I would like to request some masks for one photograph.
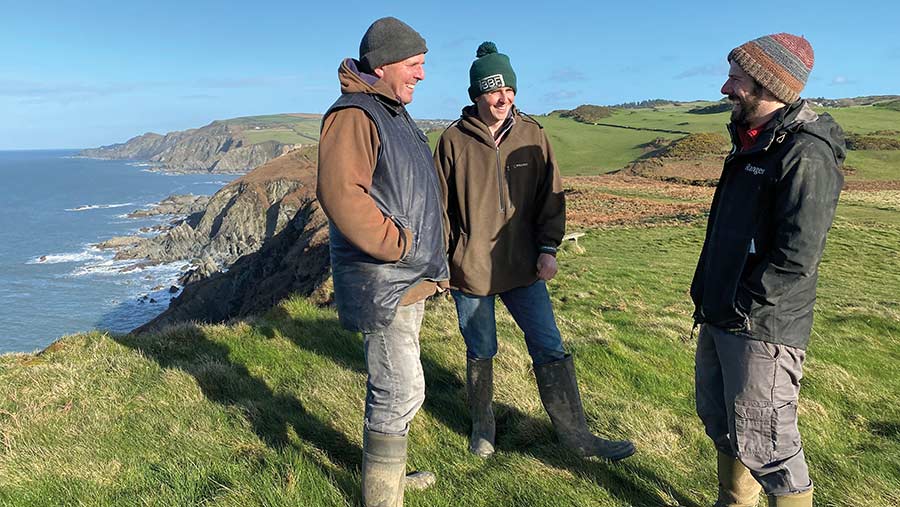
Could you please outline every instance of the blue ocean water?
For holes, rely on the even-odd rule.
[[[167,291],[187,262],[181,262],[129,270],[135,261],[113,261],[114,252],[97,250],[92,245],[110,238],[138,233],[140,228],[167,222],[171,217],[131,219],[124,216],[173,194],[211,195],[236,176],[212,174],[171,175],[148,171],[138,163],[74,158],[76,151],[49,151],[0,151],[0,352],[30,352],[44,348],[61,336],[97,328],[115,331],[127,331],[150,320],[165,309],[172,295]]]

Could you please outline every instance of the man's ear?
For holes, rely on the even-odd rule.
[[[384,77],[384,71],[382,67],[378,67],[373,70],[374,74],[380,79]]]

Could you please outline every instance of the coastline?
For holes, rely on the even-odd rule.
[[[156,237],[187,217],[183,213],[152,213],[169,195],[210,196],[234,179],[233,175],[203,173],[167,174],[147,171],[140,165],[146,161],[99,159],[76,156],[77,150],[49,150],[21,150],[0,152],[0,169],[8,182],[0,191],[0,212],[4,218],[5,241],[0,246],[0,354],[41,350],[61,336],[98,329],[126,332],[152,319],[167,308],[169,301],[180,293],[179,279],[195,266],[187,259],[165,262],[116,258],[120,248],[111,248],[109,241],[117,237],[130,237],[129,242]]]

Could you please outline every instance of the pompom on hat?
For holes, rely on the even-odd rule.
[[[498,52],[497,46],[493,42],[487,41],[478,46],[475,59],[470,68],[470,86],[468,90],[470,99],[474,102],[477,97],[485,93],[504,87],[510,87],[516,93],[516,75],[511,66],[508,56]]]
[[[813,49],[805,38],[785,33],[779,33],[761,37],[750,41],[732,50],[728,56],[728,61],[737,63],[743,70],[779,100],[788,104],[798,100],[812,69],[814,61]]]

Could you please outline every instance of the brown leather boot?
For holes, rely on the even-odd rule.
[[[492,409],[493,383],[493,374],[492,359],[475,359],[467,358],[467,403],[472,423],[472,430],[470,438],[469,451],[479,457],[486,458],[494,454],[495,426],[495,421]]]
[[[559,439],[563,445],[583,457],[597,456],[615,461],[631,456],[635,451],[634,445],[629,441],[614,441],[601,438],[592,434],[587,426],[576,378],[572,356],[568,355],[563,359],[534,367],[534,370],[542,403],[552,422]]]
[[[737,459],[718,450],[717,462],[718,484],[718,498],[713,507],[754,507],[758,506],[759,495],[762,488],[752,475],[747,467]]]

